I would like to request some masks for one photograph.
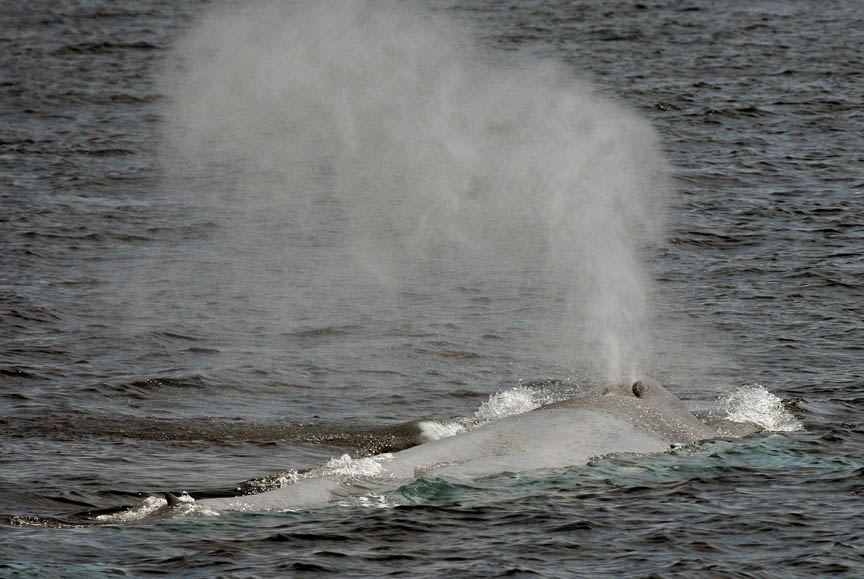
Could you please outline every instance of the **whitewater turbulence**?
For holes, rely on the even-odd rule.
[[[562,64],[482,49],[464,25],[447,16],[383,0],[268,3],[226,10],[205,19],[178,49],[167,93],[171,94],[166,161],[174,171],[202,174],[219,170],[233,180],[232,188],[204,201],[235,208],[233,223],[238,245],[254,246],[259,214],[282,215],[286,232],[281,251],[289,252],[312,240],[328,251],[304,262],[305,275],[345,297],[366,283],[398,288],[408,276],[431,269],[451,268],[454,277],[530,278],[556,289],[560,305],[554,313],[532,313],[557,330],[560,364],[585,367],[602,379],[640,374],[648,356],[649,284],[640,253],[660,235],[665,166],[653,129],[639,115],[597,94]],[[264,292],[250,286],[247,290],[266,303]],[[436,291],[434,278],[423,291]]]

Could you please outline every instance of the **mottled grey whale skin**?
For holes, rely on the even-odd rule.
[[[389,455],[379,455],[380,472],[373,478],[362,480],[325,476],[307,478],[285,487],[253,495],[199,500],[194,504],[215,511],[278,511],[307,509],[349,496],[393,489],[421,476],[467,479],[503,472],[517,472],[585,464],[591,457],[613,453],[655,453],[667,451],[671,445],[692,443],[713,438],[751,433],[755,428],[740,429],[736,432],[716,428],[695,417],[676,396],[660,385],[638,381],[607,386],[590,395],[547,405],[529,412],[494,421],[454,436],[429,442]]]

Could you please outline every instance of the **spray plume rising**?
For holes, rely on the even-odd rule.
[[[482,48],[465,25],[448,16],[386,1],[320,1],[262,4],[219,11],[203,20],[176,52],[168,123],[169,163],[175,171],[218,172],[223,176],[219,195],[209,192],[206,203],[232,208],[235,244],[247,246],[251,257],[261,247],[259,225],[278,216],[280,226],[268,234],[268,267],[287,269],[281,279],[298,296],[308,284],[326,285],[342,298],[362,300],[382,292],[365,292],[362,287],[398,288],[423,279],[423,271],[446,272],[420,284],[426,292],[444,291],[447,283],[460,279],[506,280],[518,275],[555,290],[557,311],[539,314],[538,324],[553,328],[560,344],[556,362],[585,370],[606,380],[642,373],[649,358],[650,286],[640,253],[660,235],[666,167],[652,127],[635,113],[598,95],[561,63]],[[246,290],[265,302],[265,290],[250,283]],[[264,258],[250,257],[252,268],[262,267]]]

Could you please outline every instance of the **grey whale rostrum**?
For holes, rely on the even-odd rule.
[[[726,428],[704,422],[691,413],[679,399],[659,384],[638,381],[602,387],[592,394],[547,405],[525,413],[504,418],[452,436],[431,441],[395,453],[375,456],[376,471],[374,477],[363,478],[339,476],[320,471],[289,485],[257,494],[224,498],[201,499],[195,502],[193,511],[278,511],[307,509],[346,497],[395,489],[421,476],[466,479],[506,472],[517,472],[585,464],[591,457],[615,453],[657,453],[667,451],[670,447],[719,437],[742,436],[759,430],[755,425],[727,424]],[[172,495],[167,495],[170,506],[180,506],[181,502]]]

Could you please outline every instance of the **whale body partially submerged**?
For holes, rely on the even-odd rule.
[[[195,511],[279,511],[307,509],[346,497],[391,490],[420,477],[442,477],[452,479],[467,479],[505,472],[518,472],[585,464],[591,457],[616,453],[660,453],[677,445],[726,436],[741,436],[759,430],[755,425],[716,426],[704,422],[691,413],[677,397],[660,385],[639,381],[603,387],[593,394],[547,405],[525,413],[501,419],[453,436],[432,441],[395,453],[373,457],[375,468],[374,476],[364,478],[339,476],[322,471],[284,487],[256,494],[224,498],[202,499],[194,502]],[[170,505],[180,504],[174,495],[167,495]]]

